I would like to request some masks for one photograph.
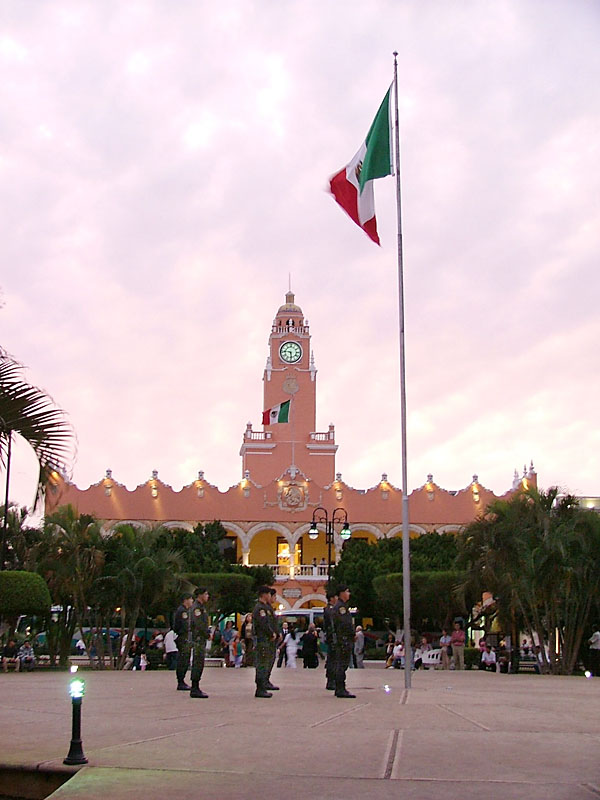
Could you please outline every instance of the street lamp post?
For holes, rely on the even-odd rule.
[[[311,526],[308,533],[309,538],[313,540],[317,539],[319,535],[318,524],[324,524],[326,541],[328,549],[328,583],[331,583],[332,557],[332,547],[334,540],[334,528],[335,524],[342,524],[340,535],[342,539],[346,540],[350,538],[351,533],[346,510],[340,507],[335,508],[330,516],[325,508],[321,507],[317,507],[313,512]]]
[[[72,734],[69,752],[63,763],[69,765],[80,765],[89,763],[83,752],[81,736],[81,712],[82,698],[85,692],[85,682],[75,677],[70,684],[69,690],[72,701]],[[76,671],[77,667],[72,667],[72,672]]]

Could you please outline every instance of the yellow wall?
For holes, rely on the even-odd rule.
[[[252,539],[250,544],[249,561],[250,565],[274,564],[277,563],[276,543],[278,535],[276,531],[263,530],[256,534]]]
[[[313,558],[316,558],[318,563],[320,562],[321,558],[327,559],[327,546],[325,542],[325,534],[320,531],[319,536],[315,541],[311,540],[307,534],[304,534],[302,538],[303,556],[303,564],[311,564]],[[334,557],[334,552],[332,547],[332,560]]]

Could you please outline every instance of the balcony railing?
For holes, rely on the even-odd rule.
[[[318,442],[327,442],[335,440],[335,434],[332,430],[328,432],[310,432],[310,440]]]
[[[246,430],[244,436],[245,440],[260,441],[268,440],[272,438],[272,431],[260,431]]]
[[[300,580],[322,580],[327,578],[328,572],[328,566],[320,564],[316,566],[310,565],[290,565],[269,564],[276,578],[280,580],[286,580],[292,578]]]

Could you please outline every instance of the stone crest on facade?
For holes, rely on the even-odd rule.
[[[282,387],[283,391],[287,394],[293,395],[299,391],[299,385],[297,380],[291,373],[287,373],[284,381]]]
[[[295,512],[305,510],[307,503],[306,491],[303,487],[293,483],[289,483],[282,486],[278,491],[279,507],[283,510]]]

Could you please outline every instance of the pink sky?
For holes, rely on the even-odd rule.
[[[55,0],[51,3],[4,2],[0,26],[1,108],[0,192],[3,254],[1,344],[28,367],[26,376],[66,409],[79,439],[73,479],[82,488],[100,479],[107,467],[131,489],[156,470],[175,489],[191,482],[201,468],[222,490],[241,479],[239,448],[247,420],[260,428],[263,371],[272,319],[288,288],[288,278],[311,327],[318,378],[317,428],[336,423],[339,469],[350,486],[369,488],[385,473],[401,485],[394,179],[378,180],[375,191],[382,248],[374,246],[325,193],[328,177],[353,157],[392,79],[392,50],[399,52],[406,309],[409,487],[420,487],[429,472],[444,489],[462,488],[476,472],[483,484],[499,493],[511,487],[513,471],[533,459],[542,487],[557,484],[577,494],[600,494],[598,255],[600,239],[600,7],[597,3],[512,0],[493,2],[244,1],[224,4]],[[21,447],[15,456],[12,500],[31,503],[35,474],[31,458]]]

